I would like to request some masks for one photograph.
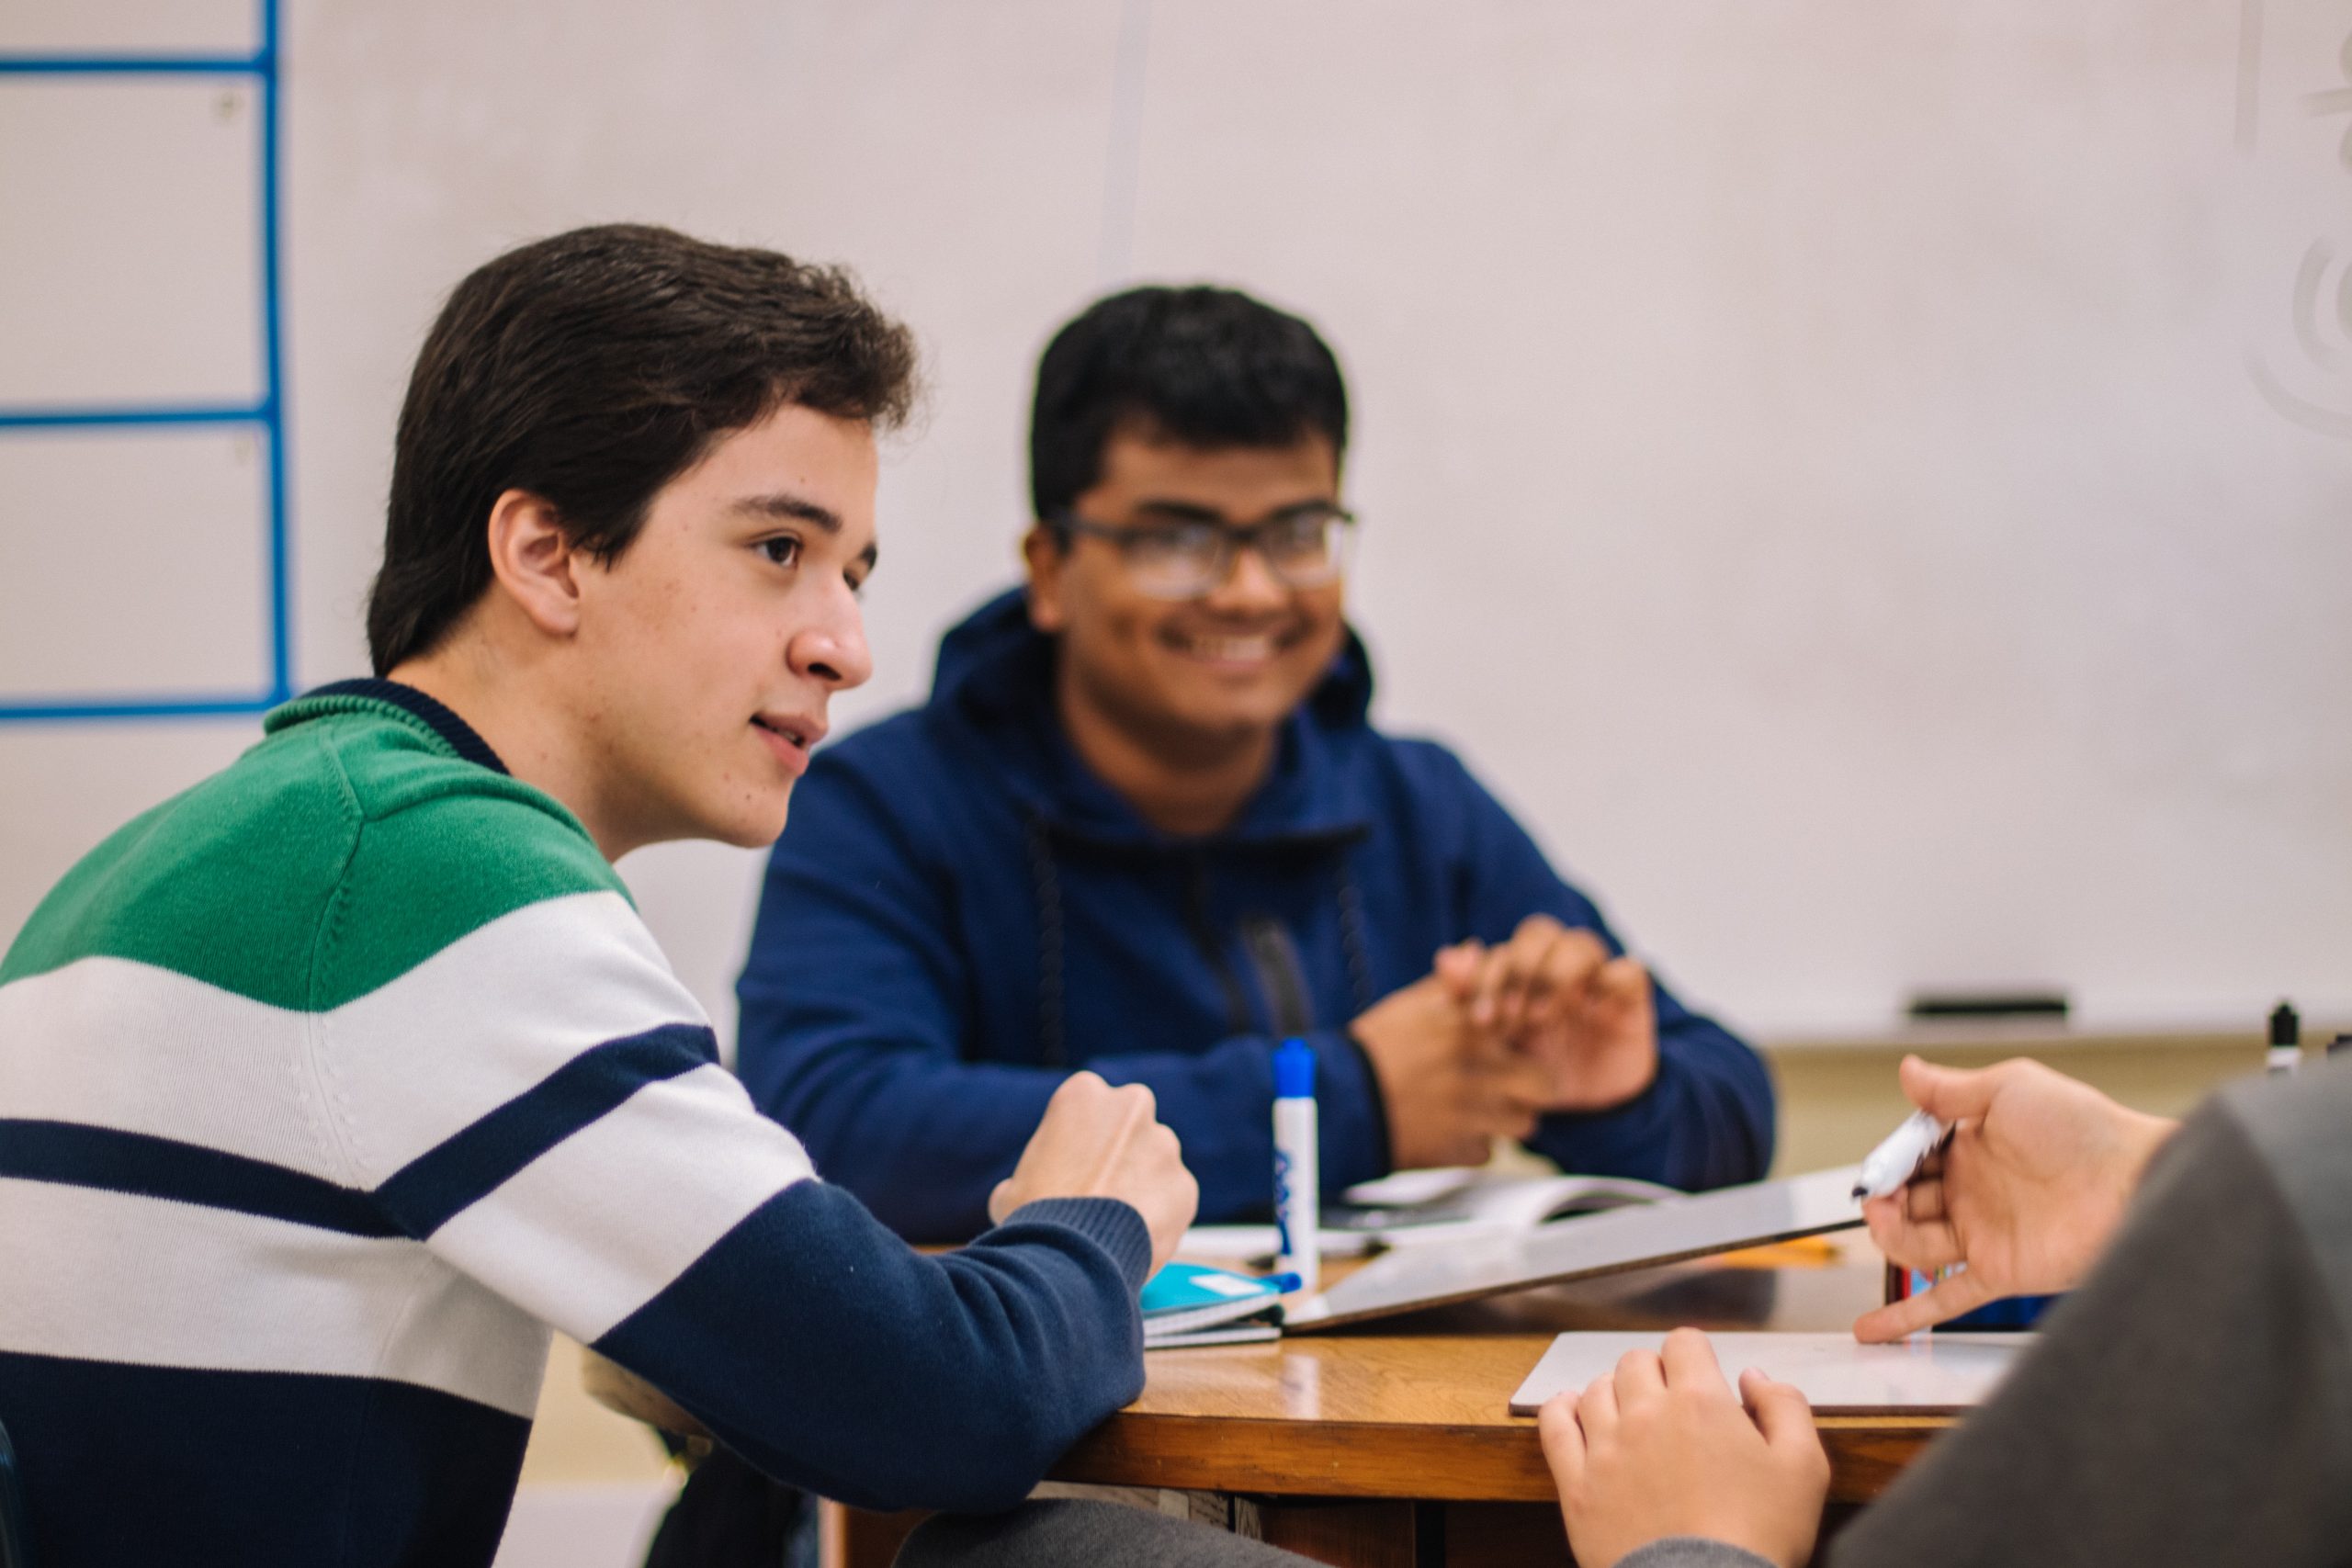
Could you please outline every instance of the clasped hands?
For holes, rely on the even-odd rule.
[[[1650,977],[1639,961],[1611,954],[1593,931],[1568,928],[1553,917],[1534,914],[1522,921],[1508,941],[1491,947],[1474,939],[1439,951],[1429,976],[1392,994],[1354,1020],[1351,1032],[1372,1063],[1389,1120],[1392,1162],[1397,1169],[1484,1163],[1493,1138],[1524,1139],[1545,1111],[1605,1110],[1634,1099],[1654,1080],[1657,1059],[1656,1014]]]

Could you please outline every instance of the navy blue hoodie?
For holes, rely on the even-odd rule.
[[[1530,838],[1446,749],[1383,736],[1367,723],[1372,670],[1355,637],[1283,733],[1275,768],[1230,829],[1197,839],[1159,832],[1088,770],[1067,741],[1053,708],[1053,641],[1031,628],[1018,590],[989,602],[943,639],[932,699],[816,754],[767,874],[741,994],[740,1069],[757,1102],[802,1138],[820,1170],[912,1240],[959,1241],[987,1229],[986,1199],[1012,1166],[1065,1072],[1083,1065],[1113,1082],[1148,1084],[1199,1181],[1204,1222],[1262,1214],[1272,1193],[1271,1051],[1276,1032],[1305,1032],[1317,1046],[1324,1183],[1333,1190],[1390,1169],[1384,1109],[1368,1062],[1343,1029],[1380,998],[1426,976],[1437,948],[1470,937],[1503,941],[1524,916],[1544,911],[1623,950],[1590,901],[1555,875]],[[1612,1111],[1547,1116],[1531,1144],[1571,1171],[1634,1176],[1691,1190],[1761,1178],[1772,1153],[1773,1096],[1766,1068],[1745,1044],[1657,987],[1660,1066],[1651,1089]]]

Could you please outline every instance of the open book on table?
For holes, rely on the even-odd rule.
[[[1628,1178],[1568,1175],[1503,1176],[1476,1168],[1408,1171],[1347,1189],[1340,1202],[1326,1206],[1321,1224],[1329,1233],[1373,1237],[1392,1247],[1457,1236],[1468,1231],[1528,1229],[1548,1222],[1683,1196],[1672,1188]]]
[[[1532,1229],[1545,1223],[1683,1196],[1674,1189],[1628,1178],[1558,1175],[1500,1175],[1483,1168],[1447,1168],[1408,1171],[1349,1188],[1322,1212],[1320,1238],[1323,1258],[1356,1257],[1393,1247]],[[1185,1258],[1271,1266],[1280,1239],[1271,1224],[1197,1225],[1188,1232],[1179,1251]]]

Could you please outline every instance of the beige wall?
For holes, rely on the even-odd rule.
[[[560,1336],[556,1338],[522,1475],[523,1484],[591,1484],[638,1482],[657,1478],[669,1467],[664,1451],[648,1427],[598,1406],[581,1391],[582,1349],[576,1342]]]
[[[582,1350],[575,1342],[559,1336],[555,1340],[516,1499],[494,1568],[636,1568],[663,1509],[674,1495],[677,1477],[650,1429],[595,1404],[582,1392]]]
[[[1781,1093],[1781,1127],[1773,1174],[1789,1175],[1858,1161],[1909,1109],[1897,1088],[1896,1067],[1905,1049],[1915,1049],[1931,1061],[1960,1067],[1981,1067],[2013,1055],[2028,1055],[2087,1082],[2138,1110],[2179,1116],[2221,1082],[2262,1069],[2262,1042],[2251,1035],[2141,1040],[1874,1043],[1788,1045],[1766,1051]]]

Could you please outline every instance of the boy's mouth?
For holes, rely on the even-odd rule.
[[[1288,651],[1303,633],[1295,625],[1276,627],[1239,631],[1170,627],[1163,635],[1163,642],[1180,655],[1208,663],[1245,667],[1263,664]]]
[[[759,714],[752,716],[752,726],[777,737],[804,754],[823,737],[826,728],[823,722],[796,716]]]

